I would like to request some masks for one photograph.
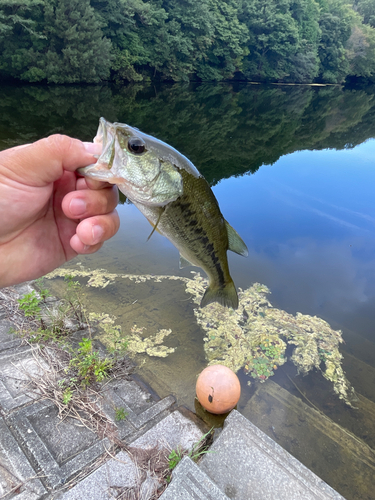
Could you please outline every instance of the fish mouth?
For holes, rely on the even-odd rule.
[[[95,163],[96,164],[92,164],[85,167],[81,167],[76,170],[77,173],[82,176],[100,180],[103,176],[103,171],[108,169],[103,169],[103,164]]]
[[[107,135],[107,131],[112,133],[111,135],[113,136],[115,132],[113,129],[113,124],[107,121],[105,118],[101,117],[99,120],[99,124],[96,135],[94,138],[93,142],[96,143],[101,143],[104,147],[107,143],[108,140]]]

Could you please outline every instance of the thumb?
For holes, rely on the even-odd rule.
[[[60,178],[65,170],[73,171],[80,167],[86,166],[97,161],[93,154],[100,154],[101,150],[101,145],[92,143],[84,143],[78,139],[74,139],[68,136],[56,134],[30,144],[13,148],[0,152],[0,172],[13,180],[33,186],[43,186],[55,181]]]

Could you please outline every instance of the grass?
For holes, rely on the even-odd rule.
[[[69,275],[64,277],[64,292],[61,300],[54,299],[48,289],[45,288],[42,279],[35,281],[36,289],[19,298],[11,287],[1,291],[9,318],[16,325],[12,332],[20,335],[26,344],[34,344],[35,362],[38,366],[38,376],[25,372],[31,383],[30,389],[34,394],[36,399],[49,399],[58,407],[60,418],[70,417],[78,420],[91,430],[103,432],[103,428],[113,432],[113,424],[100,409],[98,402],[102,399],[101,390],[102,384],[110,379],[119,379],[128,378],[133,369],[133,365],[125,355],[126,341],[119,343],[119,350],[113,349],[104,357],[94,347],[94,343],[91,338],[91,327],[86,318],[86,313],[81,299],[82,293],[80,284]],[[89,333],[82,338],[77,347],[72,347],[71,334],[80,330]],[[126,414],[119,412],[118,417],[126,419]]]
[[[210,440],[211,442],[213,427],[207,433],[203,435],[201,439],[196,443],[195,443],[190,451],[184,450],[180,447],[175,448],[169,453],[168,458],[169,462],[168,463],[169,469],[172,471],[185,456],[187,456],[196,462],[205,454],[210,453],[209,446]]]
[[[115,420],[118,421],[122,421],[127,419],[125,418],[129,415],[128,414],[125,410],[126,409],[122,407],[119,407],[115,408]]]

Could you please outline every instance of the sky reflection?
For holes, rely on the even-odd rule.
[[[370,140],[356,148],[343,150],[301,151],[283,157],[273,165],[263,166],[253,175],[224,180],[213,188],[224,215],[246,241],[250,254],[246,263],[235,261],[233,265],[235,274],[239,275],[240,286],[244,286],[244,265],[246,279],[260,281],[269,287],[279,306],[289,310],[319,315],[340,323],[361,308],[361,315],[368,316],[375,320],[373,309],[375,294],[375,210],[374,197],[375,175],[375,140]],[[369,335],[366,325],[362,334]]]

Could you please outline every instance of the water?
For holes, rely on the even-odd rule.
[[[345,342],[342,346],[346,374],[359,395],[358,410],[349,408],[333,394],[332,385],[316,370],[305,377],[299,376],[291,363],[287,363],[265,384],[247,384],[249,377],[239,372],[243,392],[237,409],[349,499],[371,499],[375,470],[375,411],[375,210],[373,190],[375,183],[375,89],[345,90],[340,88],[276,87],[219,85],[111,88],[107,87],[3,87],[0,105],[0,147],[4,148],[36,139],[55,132],[67,133],[88,141],[94,136],[100,115],[111,121],[126,122],[170,143],[190,158],[212,186],[224,215],[241,235],[249,248],[248,259],[229,253],[231,274],[237,286],[246,289],[256,282],[264,284],[272,291],[269,298],[273,306],[293,314],[297,312],[326,319],[333,328],[342,330]],[[166,280],[157,283],[153,280],[138,284],[126,278],[118,278],[104,289],[85,288],[86,299],[91,309],[113,314],[126,333],[136,324],[147,336],[162,328],[173,329],[164,343],[176,351],[164,359],[139,355],[139,372],[161,397],[174,392],[179,403],[200,411],[194,400],[196,376],[206,365],[202,331],[195,321],[194,306],[185,291],[183,282]],[[79,258],[69,267],[100,268],[119,274],[146,274],[191,277],[192,268],[178,269],[178,251],[165,239],[156,233],[145,243],[151,227],[133,205],[119,205],[121,231],[97,254]],[[360,449],[354,448],[353,439],[343,440],[343,429],[360,439]],[[329,425],[319,411],[330,417]]]

